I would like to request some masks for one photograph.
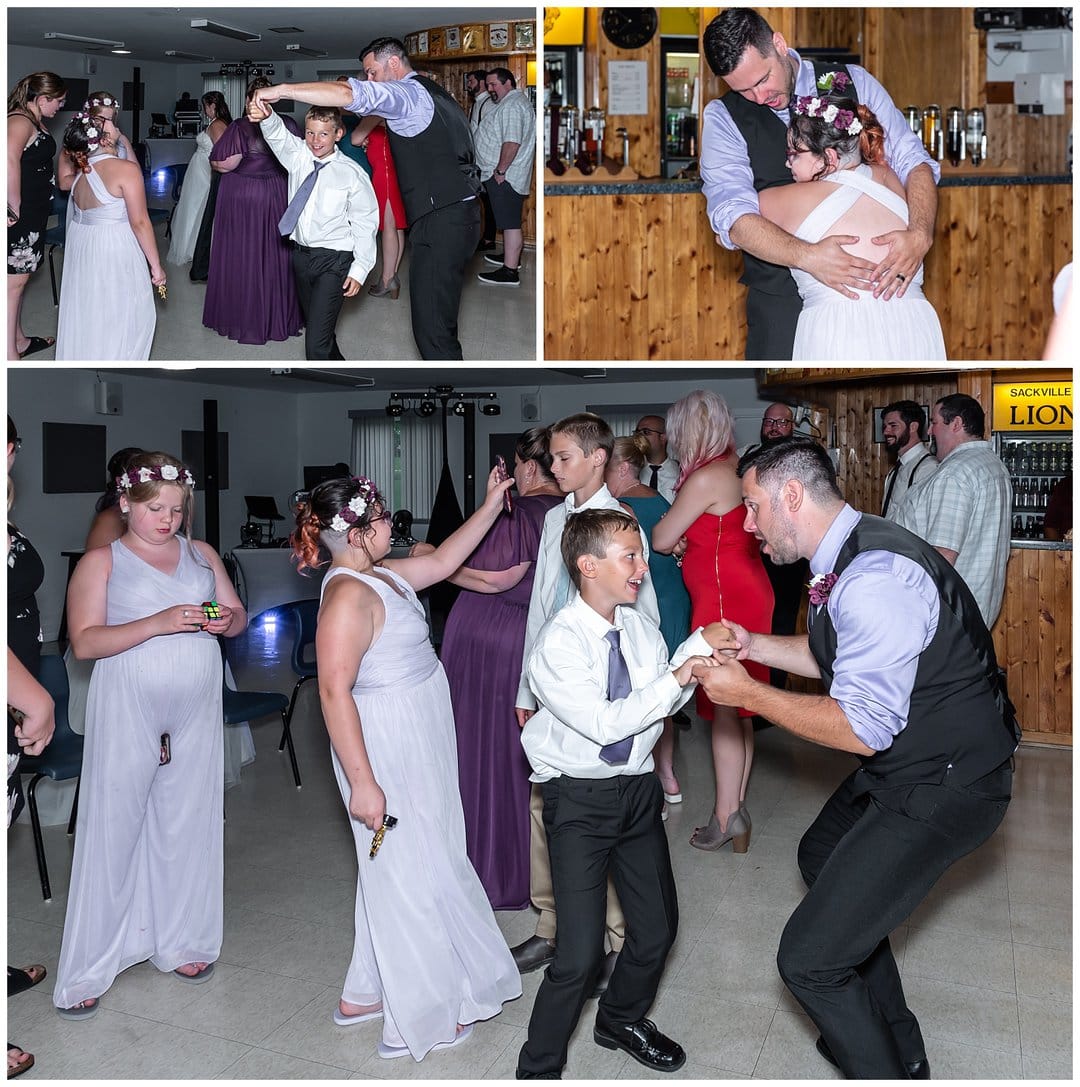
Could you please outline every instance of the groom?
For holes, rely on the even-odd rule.
[[[402,42],[385,36],[364,47],[360,57],[367,81],[282,84],[258,90],[254,97],[259,106],[285,98],[321,106],[333,106],[363,115],[377,114],[385,120],[409,226],[410,261],[409,282],[413,335],[423,360],[462,360],[462,350],[458,335],[458,317],[466,267],[480,240],[479,179],[468,118],[450,95],[433,81],[414,72]]]
[[[1000,684],[992,641],[971,592],[949,563],[926,542],[886,520],[859,513],[843,500],[827,450],[809,438],[796,437],[760,449],[740,462],[747,528],[779,563],[810,559],[809,635],[787,637],[749,632],[727,621],[739,649],[724,656],[720,666],[695,673],[711,702],[748,708],[805,740],[858,755],[861,765],[839,786],[799,843],[798,863],[808,890],[782,934],[776,962],[782,978],[819,1030],[818,1053],[850,1078],[927,1079],[930,1071],[917,1018],[907,1006],[888,935],[908,918],[950,866],[989,838],[1003,818],[1011,792],[1011,758],[1019,738],[1011,705]],[[825,695],[781,691],[750,678],[740,660],[752,660],[823,680]],[[882,601],[887,602],[890,622],[881,622]]]
[[[790,359],[802,303],[788,268],[797,267],[850,298],[857,298],[852,288],[873,286],[875,296],[902,296],[933,242],[940,170],[880,84],[861,66],[802,60],[755,10],[726,9],[709,23],[703,37],[705,54],[713,73],[723,78],[731,91],[704,108],[700,166],[709,221],[721,245],[744,251],[744,283],[748,286],[746,359]],[[818,95],[817,82],[827,71],[845,69],[853,81],[853,97],[873,111],[884,126],[889,163],[905,186],[910,218],[908,229],[889,232],[873,240],[882,244],[882,257],[877,265],[846,253],[840,245],[857,240],[849,236],[829,236],[814,244],[802,242],[760,215],[757,193],[769,187],[793,182],[785,160],[789,102],[794,95]]]

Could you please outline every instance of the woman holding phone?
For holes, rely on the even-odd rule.
[[[515,449],[513,474],[518,493],[510,513],[500,516],[482,543],[450,580],[463,589],[447,619],[441,651],[455,710],[460,788],[465,817],[468,854],[495,909],[523,909],[529,905],[529,833],[530,768],[523,751],[514,711],[535,563],[546,513],[565,498],[550,473],[551,460],[546,428],[532,428],[520,436]]]

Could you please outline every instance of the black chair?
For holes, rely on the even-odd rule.
[[[19,772],[34,774],[26,793],[44,901],[51,901],[51,888],[49,880],[42,832],[36,798],[36,785],[45,776],[57,782],[81,777],[84,737],[71,730],[67,713],[69,690],[66,668],[62,657],[55,655],[42,655],[37,679],[53,698],[55,729],[52,740],[39,756],[24,756],[20,759]],[[79,792],[77,784],[67,831],[69,837],[75,830]]]
[[[68,203],[70,197],[69,193],[57,190],[54,194],[52,200],[52,214],[56,216],[57,222],[55,226],[48,227],[45,234],[45,244],[48,249],[48,258],[52,290],[54,301],[54,307],[58,306],[58,289],[53,259],[53,255],[56,248],[63,248],[66,242],[66,222]]]
[[[298,678],[293,690],[287,713],[287,723],[291,723],[299,692],[304,683],[318,676],[317,663],[314,654],[318,612],[321,601],[315,599],[294,602],[281,607],[291,616],[295,625],[295,632],[291,658],[291,667]],[[284,747],[287,735],[286,730],[279,745],[279,751]],[[307,652],[310,647],[312,655],[309,660]]]
[[[290,701],[281,692],[254,691],[237,691],[229,687],[223,677],[223,713],[225,726],[240,724],[275,714],[280,714],[283,724],[282,746],[287,746],[296,788],[302,785],[290,730],[290,718],[285,714]],[[225,651],[222,641],[222,654],[224,663]]]

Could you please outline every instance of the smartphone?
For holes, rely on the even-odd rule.
[[[510,478],[505,460],[501,454],[497,454],[495,459],[500,481]],[[505,511],[510,514],[513,510],[513,500],[510,488],[509,489],[503,492],[503,502]]]

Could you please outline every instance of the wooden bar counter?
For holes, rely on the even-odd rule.
[[[744,358],[745,324],[741,253],[720,247],[708,224],[699,182],[671,180],[567,184],[549,183],[544,187],[544,300],[545,358],[613,360],[731,360]],[[924,290],[940,317],[949,359],[1000,361],[1041,359],[1052,315],[1051,287],[1057,271],[1072,258],[1072,180],[1070,175],[992,174],[971,172],[942,177],[935,242],[926,260]]]

